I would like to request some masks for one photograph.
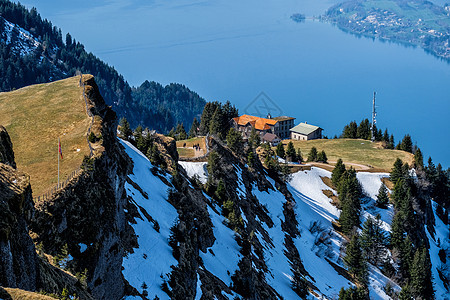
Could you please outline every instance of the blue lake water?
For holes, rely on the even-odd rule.
[[[348,121],[371,117],[371,104],[373,91],[377,92],[378,127],[388,127],[398,141],[409,132],[427,157],[431,155],[435,162],[441,162],[445,168],[450,166],[450,145],[448,116],[450,112],[450,64],[426,53],[422,49],[358,37],[342,32],[332,25],[311,20],[298,24],[288,18],[298,11],[308,16],[319,15],[338,0],[296,0],[200,1],[191,0],[155,1],[131,0],[71,1],[25,0],[24,5],[37,7],[42,15],[83,43],[87,49],[115,67],[133,85],[138,85],[147,79],[164,83],[177,82],[185,84],[208,100],[231,101],[242,111],[263,91],[283,113],[297,118],[297,122],[304,121],[321,126],[329,137],[339,134]]]

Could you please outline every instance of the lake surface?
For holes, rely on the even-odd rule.
[[[389,128],[398,143],[405,133],[410,133],[424,153],[425,160],[430,156],[446,168],[450,166],[450,142],[448,116],[450,112],[450,64],[425,53],[422,49],[357,37],[340,31],[337,27],[309,19],[302,23],[296,23],[289,19],[293,13],[304,13],[309,17],[321,14],[338,0],[262,0],[233,1],[229,0],[203,1],[187,0],[159,1],[128,0],[76,1],[25,0],[24,5],[37,7],[40,13],[84,44],[86,48],[117,69],[135,87],[147,79],[166,84],[172,82],[183,83],[209,101],[215,100],[224,101],[229,100],[243,112],[262,91],[272,100],[275,108],[283,113],[297,118],[296,123],[302,121],[321,126],[328,137],[339,135],[344,125],[353,120],[370,119],[373,91],[377,92],[378,115],[377,120],[379,128]]]

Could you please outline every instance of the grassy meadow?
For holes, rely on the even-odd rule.
[[[373,143],[367,140],[355,139],[319,139],[321,140],[299,141],[293,141],[295,148],[300,148],[304,159],[306,160],[309,152],[312,147],[316,147],[319,152],[325,150],[329,163],[332,164],[340,158],[346,163],[350,163],[359,164],[370,167],[372,171],[390,171],[396,159],[399,158],[405,162],[412,163],[413,155],[404,151],[384,149],[380,141]],[[285,149],[289,141],[284,139]]]
[[[60,181],[65,181],[70,173],[79,167],[85,155],[90,154],[85,137],[90,121],[85,111],[85,103],[82,97],[83,88],[79,86],[79,77],[73,77],[67,79],[50,83],[30,86],[15,91],[0,93],[0,124],[6,128],[12,140],[16,161],[18,169],[30,175],[33,192],[33,196],[39,196],[57,183],[57,171],[58,137],[61,141],[63,158],[60,162]]]

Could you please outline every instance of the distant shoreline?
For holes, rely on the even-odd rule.
[[[392,0],[380,2],[373,0],[358,1],[352,0],[332,6],[319,20],[333,24],[343,31],[358,36],[362,36],[383,41],[398,43],[406,46],[421,47],[424,51],[450,63],[450,6],[442,7],[423,0],[413,0],[406,5],[402,2],[398,0]],[[295,21],[294,17],[290,17]]]

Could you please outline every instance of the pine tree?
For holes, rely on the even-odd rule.
[[[341,226],[342,232],[347,235],[351,234],[355,227],[358,227],[360,223],[360,219],[359,221],[361,207],[360,200],[362,194],[362,190],[357,178],[356,177],[356,172],[353,168],[349,168],[351,169],[345,171],[341,178],[337,187],[338,193],[338,197],[341,205],[342,211],[339,218],[339,222]]]
[[[207,102],[203,110],[200,123],[200,135],[205,135],[209,133],[210,127],[210,123],[214,113],[215,113],[216,109],[219,106],[218,102]]]
[[[411,137],[408,133],[407,135],[405,135],[400,145],[400,150],[401,150],[412,153],[413,151],[412,146],[413,146]]]
[[[198,134],[200,125],[196,118],[194,118],[193,122],[189,131],[188,138],[193,138],[197,136]]]
[[[130,125],[126,118],[124,116],[120,121],[120,125],[121,129],[120,129],[122,136],[123,139],[129,141],[130,141],[131,137],[133,133],[130,127]]]
[[[234,128],[230,128],[226,137],[227,144],[230,149],[237,153],[241,153],[243,150],[243,145],[242,136],[240,132],[235,130]]]
[[[399,158],[397,158],[393,166],[393,169],[391,170],[390,177],[391,182],[395,185],[399,179],[403,177],[403,170],[402,172],[403,163],[401,159]]]
[[[318,162],[327,163],[327,158],[326,154],[324,150],[322,150],[319,154],[318,152],[317,160]]]
[[[408,283],[404,285],[401,290],[398,299],[401,300],[411,300],[413,299],[411,289],[410,283],[409,285]]]
[[[339,158],[332,172],[331,179],[334,186],[337,187],[342,175],[345,171],[346,170],[342,160],[343,159]]]
[[[249,146],[253,148],[253,147],[255,148],[259,146],[261,142],[260,134],[258,133],[254,127],[252,127],[249,139]]]
[[[389,141],[388,147],[386,148],[390,149],[394,149],[395,143],[393,134],[391,134]]]
[[[175,136],[176,140],[185,140],[187,137],[187,135],[183,124],[177,124],[176,130],[175,132]]]
[[[286,157],[283,143],[280,142],[277,146],[276,149],[276,153],[278,157],[279,155],[279,157],[284,159]]]
[[[365,258],[375,266],[379,266],[382,262],[382,258],[385,256],[386,250],[387,239],[385,231],[381,227],[381,222],[379,214],[375,220],[369,217],[363,225],[361,236],[361,247],[363,251]]]
[[[409,236],[405,236],[407,237],[403,240],[403,243],[398,250],[399,250],[399,270],[402,277],[403,281],[407,281],[410,277],[410,271],[413,259],[413,246]]]
[[[297,149],[297,154],[296,158],[299,163],[302,163],[303,162],[303,158],[302,153],[300,148]]]
[[[308,155],[308,160],[309,162],[313,162],[317,161],[317,158],[318,154],[317,149],[316,147],[312,147]]]
[[[387,145],[389,142],[389,136],[387,128],[386,128],[383,135],[383,141],[386,142]]]
[[[288,144],[287,148],[286,153],[287,158],[291,161],[296,161],[296,153],[294,145],[292,141],[291,140]]]
[[[422,246],[416,250],[411,266],[410,274],[411,274],[410,278],[411,290],[412,294],[415,299],[434,299],[434,291],[433,287],[431,267],[431,263],[428,252],[426,248]]]
[[[223,179],[220,179],[218,183],[217,188],[215,194],[218,199],[219,199],[219,203],[221,203],[225,202],[227,198],[226,195],[226,190],[225,185]]]
[[[376,201],[376,205],[381,208],[386,208],[389,202],[389,198],[386,186],[382,183],[379,189]]]
[[[223,127],[222,126],[223,114],[222,110],[220,106],[217,106],[217,107],[211,119],[209,127],[209,133],[212,134],[218,134],[220,138],[221,136],[222,131]]]
[[[343,260],[348,269],[349,273],[353,275],[360,283],[365,284],[367,281],[367,267],[366,262],[362,254],[360,240],[356,233],[352,238],[346,249],[346,255]]]
[[[348,138],[353,139],[357,138],[357,125],[355,121],[353,121],[349,123],[350,124],[345,126],[342,134],[342,138]]]
[[[370,124],[368,119],[364,119],[360,124],[357,129],[357,138],[364,139],[370,139]]]
[[[396,212],[394,216],[392,221],[391,228],[390,240],[390,244],[392,248],[400,249],[403,245],[404,237],[403,217],[401,213],[402,212]]]
[[[414,154],[414,164],[415,168],[422,169],[423,169],[424,165],[423,164],[423,156],[421,151],[420,148],[417,148],[415,153]]]

